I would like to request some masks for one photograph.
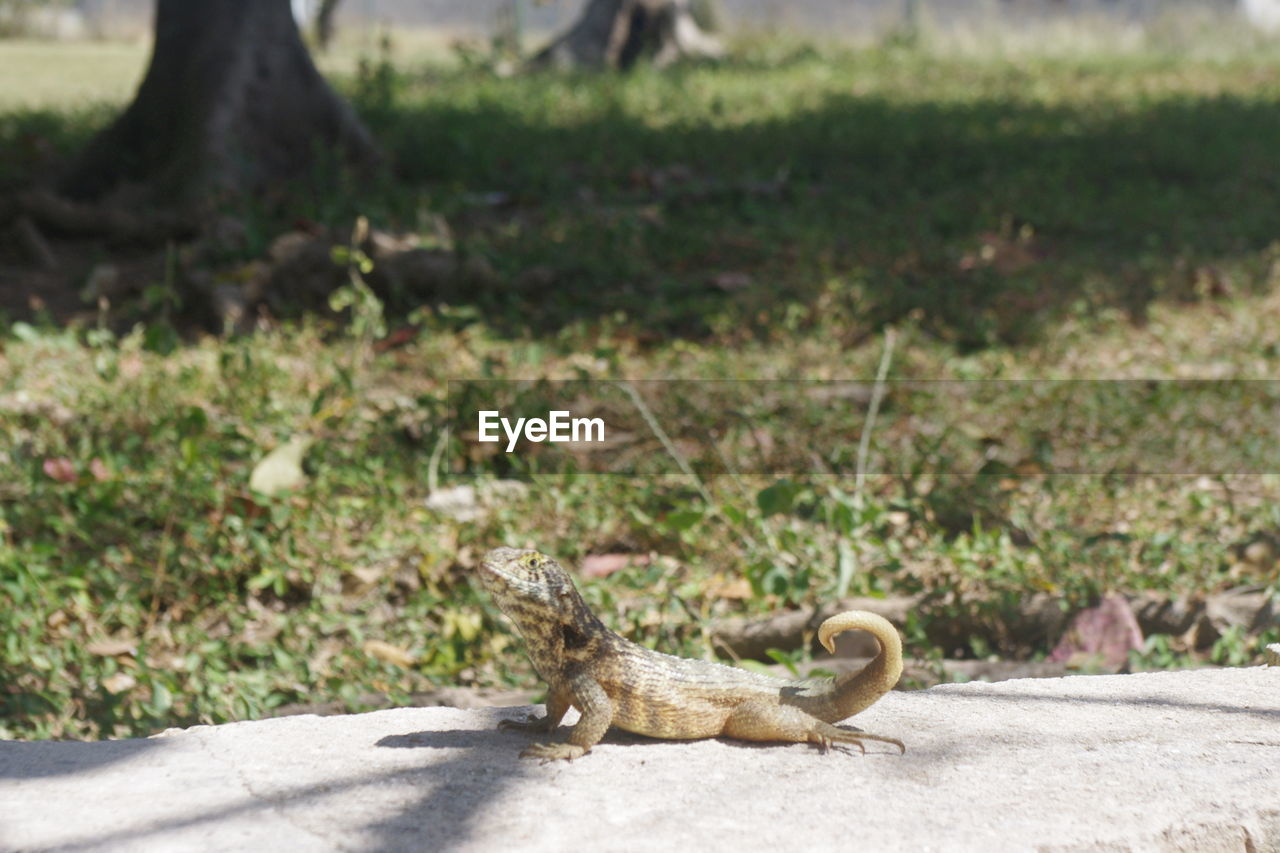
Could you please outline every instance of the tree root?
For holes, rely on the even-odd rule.
[[[111,202],[97,203],[81,202],[63,197],[48,189],[33,189],[20,192],[0,202],[0,221],[15,228],[21,242],[35,261],[48,268],[57,268],[57,261],[41,233],[41,229],[72,237],[99,237],[115,244],[156,245],[177,239],[193,238],[199,232],[198,219],[194,214],[166,211],[138,214]]]

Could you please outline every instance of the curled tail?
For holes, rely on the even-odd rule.
[[[885,618],[867,611],[847,611],[828,618],[819,627],[818,639],[828,652],[834,652],[834,637],[847,630],[865,630],[876,638],[880,646],[880,653],[860,671],[839,677],[831,681],[810,711],[816,717],[830,723],[841,721],[867,708],[895,686],[901,676],[903,668],[901,639],[895,627]]]

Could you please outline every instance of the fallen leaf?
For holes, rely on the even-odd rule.
[[[1273,610],[1272,597],[1266,588],[1260,585],[1249,585],[1228,590],[1208,597],[1205,601],[1205,616],[1209,627],[1219,637],[1232,628],[1238,628],[1248,632],[1260,631],[1271,623]]]
[[[262,619],[247,623],[238,635],[237,640],[247,645],[253,646],[264,645],[271,642],[281,632],[282,628],[278,618],[273,613],[267,612]]]
[[[1275,544],[1270,539],[1260,538],[1249,543],[1242,549],[1241,554],[1244,561],[1258,567],[1271,567],[1277,560],[1277,550]]]
[[[124,638],[122,639],[107,639],[91,642],[85,647],[86,651],[93,655],[105,657],[112,657],[125,654],[135,654],[137,646],[137,640],[132,638]]]
[[[126,673],[118,672],[102,680],[103,687],[109,692],[114,695],[127,691],[136,686],[136,679]]]
[[[1074,616],[1068,629],[1049,657],[1050,661],[1079,665],[1091,661],[1099,661],[1111,670],[1118,670],[1127,662],[1129,650],[1143,648],[1143,635],[1132,610],[1124,596],[1112,595],[1105,598],[1095,607],[1081,611]]]
[[[725,292],[732,292],[744,289],[752,285],[753,281],[751,276],[742,272],[727,271],[713,274],[709,280],[713,286]]]
[[[709,590],[714,597],[729,600],[747,600],[753,598],[754,594],[750,582],[744,578],[737,578],[726,582]]]
[[[448,611],[444,615],[441,635],[446,638],[459,637],[463,642],[470,643],[478,636],[482,627],[482,620],[479,612],[467,611]]]
[[[621,553],[587,555],[582,561],[579,569],[582,576],[592,578],[599,578],[606,577],[633,564],[638,565],[646,565],[650,562],[647,556]]]
[[[381,353],[409,344],[416,340],[420,332],[420,327],[411,325],[402,327],[390,333],[385,337],[373,344],[374,351]]]
[[[358,566],[350,570],[349,575],[353,578],[358,581],[361,586],[366,587],[374,585],[381,581],[386,573],[385,569],[380,566]]]
[[[435,490],[428,495],[424,503],[427,508],[442,515],[464,522],[477,520],[485,513],[480,504],[474,486],[464,484]]]
[[[267,495],[273,495],[300,487],[307,479],[302,467],[303,457],[314,439],[304,434],[296,434],[285,443],[277,447],[260,460],[252,471],[249,484],[251,490]]]
[[[44,460],[42,467],[44,473],[52,479],[64,483],[75,483],[78,477],[74,464],[68,457],[52,457]]]
[[[91,460],[89,467],[90,473],[97,482],[106,482],[111,479],[111,472],[103,461],[100,458],[96,457]]]
[[[417,659],[405,649],[380,640],[372,639],[365,641],[362,647],[364,652],[384,662],[407,668],[412,667]]]

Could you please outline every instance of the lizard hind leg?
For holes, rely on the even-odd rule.
[[[865,753],[865,741],[880,741],[895,744],[905,753],[905,748],[900,740],[843,729],[822,721],[795,706],[779,705],[764,701],[747,701],[737,706],[725,721],[722,734],[727,737],[750,741],[812,743],[826,751],[836,744],[853,744]]]

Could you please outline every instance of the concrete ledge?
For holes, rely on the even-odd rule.
[[[921,692],[891,694],[854,721],[868,731],[900,737],[909,745],[906,756],[873,746],[867,756],[838,752],[823,755],[805,745],[761,746],[722,741],[675,743],[614,734],[582,760],[543,766],[515,758],[528,736],[493,728],[516,709],[411,708],[340,717],[293,717],[167,732],[149,739],[97,743],[0,741],[0,850],[497,850],[982,850],[1280,851],[1280,667],[943,685]]]

